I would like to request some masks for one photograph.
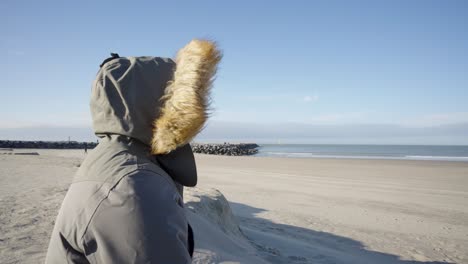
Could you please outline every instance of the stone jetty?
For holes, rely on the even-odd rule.
[[[22,141],[0,140],[0,149],[71,149],[92,149],[98,144],[95,142],[60,141]],[[238,156],[253,155],[258,152],[258,145],[254,143],[245,143],[233,144],[229,143],[217,144],[211,144],[191,143],[192,148],[194,153],[198,153],[216,155]]]
[[[0,148],[7,149],[19,148],[34,149],[82,149],[86,148],[88,149],[92,149],[98,144],[95,142],[88,142],[66,141],[20,141],[4,140],[0,140]]]
[[[250,155],[255,155],[258,151],[258,145],[254,143],[248,143],[232,144],[228,143],[220,144],[208,144],[192,143],[191,145],[194,153],[210,154],[215,155],[239,156]]]

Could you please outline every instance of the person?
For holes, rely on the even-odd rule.
[[[215,43],[207,40],[193,40],[178,52],[175,60],[157,57],[122,57],[114,54],[102,64],[93,84],[90,106],[92,115],[94,132],[99,138],[99,144],[88,154],[77,172],[60,208],[50,240],[45,263],[190,263],[193,252],[193,234],[185,215],[183,200],[183,186],[195,186],[197,181],[195,161],[189,142],[203,127],[209,114],[209,94],[221,55]]]
[[[84,143],[84,153],[87,154],[87,143]]]

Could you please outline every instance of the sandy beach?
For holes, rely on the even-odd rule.
[[[188,217],[194,227],[196,251],[193,263],[429,263],[468,263],[468,162],[380,160],[312,159],[249,157],[235,157],[196,155],[199,177],[198,187],[192,190],[186,189],[185,199]],[[0,156],[0,258],[2,263],[42,263],[57,211],[75,172],[85,156],[82,150],[2,150]],[[14,152],[36,152],[40,155],[14,155]]]

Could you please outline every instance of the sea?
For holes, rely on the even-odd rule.
[[[468,162],[468,146],[452,146],[430,145],[349,145],[327,144],[259,144],[258,152],[256,156],[285,157],[296,158],[338,158],[361,159],[386,159],[409,160],[429,160],[452,161],[461,161]]]

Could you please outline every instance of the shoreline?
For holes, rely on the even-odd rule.
[[[393,145],[325,144],[287,144],[283,145],[269,144],[243,143],[201,143],[191,142],[193,152],[214,155],[237,156],[272,157],[295,158],[334,159],[382,160],[413,160],[436,161],[445,161],[468,162],[468,146],[432,145]],[[53,149],[57,150],[62,149],[91,149],[95,147],[96,142],[78,142],[72,141],[68,142],[60,141],[18,141],[0,140],[0,153],[4,153],[9,149]]]
[[[417,161],[438,162],[436,161],[445,162],[455,162],[468,163],[468,158],[463,157],[459,159],[455,158],[449,157],[445,159],[441,158],[442,159],[434,158],[418,158],[396,157],[387,157],[357,156],[324,156],[326,155],[320,156],[296,157],[278,156],[273,156],[253,155],[251,156],[259,158],[264,157],[278,158],[297,159],[307,159],[342,160],[369,160],[384,161],[388,160],[399,161]]]
[[[259,146],[259,156],[272,156],[302,158],[331,158],[354,159],[401,160],[426,160],[459,161],[468,162],[468,146],[430,145],[358,145],[324,144],[310,144],[288,145],[279,145],[265,144]]]
[[[394,163],[403,162],[428,163],[442,163],[440,164],[449,163],[453,163],[468,164],[468,161],[460,160],[439,160],[419,159],[415,159],[383,158],[379,157],[373,158],[367,158],[355,157],[351,158],[345,157],[295,157],[271,156],[254,155],[238,156],[231,156],[215,155],[198,153],[194,153],[195,156],[204,156],[226,158],[250,158],[261,159],[270,160],[268,159],[275,160],[304,160],[327,161],[353,161],[360,162],[358,161],[370,162],[374,161],[379,162],[396,162]]]
[[[252,155],[243,155],[237,156],[223,155],[199,153],[194,153],[195,156],[204,156],[216,158],[216,157],[223,158],[249,158],[270,160],[268,159],[277,160],[303,160],[336,161],[354,161],[358,162],[360,161],[369,162],[373,161],[392,162],[412,162],[425,164],[430,163],[453,163],[468,164],[468,160],[441,160],[419,159],[390,158],[382,157],[346,157],[342,156],[338,157],[295,157],[273,156],[260,155],[256,154]],[[17,153],[37,153],[41,155],[63,156],[58,153],[62,152],[67,153],[66,156],[84,157],[85,154],[83,149],[49,149],[27,148],[12,148],[10,149],[0,148],[0,157],[3,155],[7,155]],[[88,152],[93,150],[89,149]]]

